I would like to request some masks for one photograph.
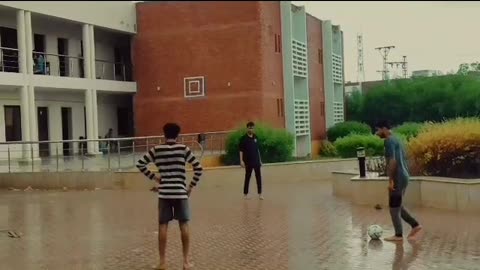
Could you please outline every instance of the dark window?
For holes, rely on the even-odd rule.
[[[281,116],[280,107],[280,99],[276,99],[277,105],[277,116],[280,117]]]
[[[282,97],[280,100],[280,109],[281,117],[284,117],[284,101]]]
[[[322,49],[318,49],[318,63],[323,64],[323,51]]]
[[[20,106],[4,106],[5,122],[5,129],[6,141],[21,141],[22,139],[21,120],[21,115]]]
[[[322,102],[320,104],[320,114],[322,117],[325,116],[325,104],[326,103]]]
[[[281,36],[277,34],[273,34],[275,35],[275,52],[280,53],[281,51]]]
[[[281,35],[277,35],[278,39],[277,37],[278,43],[278,51],[280,54],[281,51],[281,47],[282,49],[281,44],[282,39],[281,41]]]
[[[277,34],[274,34],[275,40],[275,52],[279,51],[278,50],[278,43]]]

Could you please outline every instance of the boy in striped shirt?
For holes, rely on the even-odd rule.
[[[189,269],[194,266],[189,260],[189,240],[190,236],[188,226],[190,215],[188,200],[192,190],[197,184],[202,174],[202,166],[187,146],[176,142],[178,136],[180,132],[180,127],[174,123],[167,123],[163,128],[164,133],[166,140],[165,144],[158,145],[149,150],[147,154],[137,162],[137,168],[151,180],[155,180],[159,184],[158,189],[159,232],[158,236],[159,242],[159,247],[160,265],[155,269],[165,269],[166,262],[165,257],[168,223],[174,219],[178,220],[181,233],[182,246],[183,250],[183,269]],[[187,189],[186,176],[186,162],[192,164],[194,171],[193,179]],[[154,163],[158,169],[159,176],[157,176],[146,167],[150,163]]]

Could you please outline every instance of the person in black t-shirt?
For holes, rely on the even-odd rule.
[[[240,160],[241,166],[245,168],[244,193],[245,199],[248,199],[249,185],[252,171],[255,171],[255,175],[259,197],[260,200],[263,200],[262,191],[262,185],[261,172],[260,168],[262,164],[258,144],[257,137],[254,132],[254,128],[255,126],[253,122],[249,122],[247,125],[247,133],[241,137],[239,146]]]

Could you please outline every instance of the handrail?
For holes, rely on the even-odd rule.
[[[42,52],[32,51],[33,54],[45,55],[50,56],[57,56],[69,58],[80,59],[82,59],[83,61],[84,57],[74,56],[69,55],[57,54]]]
[[[101,62],[113,64],[124,65],[132,65],[131,63],[119,62],[114,62],[106,60],[99,59],[95,59],[96,62]]]
[[[19,49],[17,48],[3,47],[0,46],[1,51],[2,50],[6,50],[19,51]]]
[[[86,142],[98,142],[121,141],[141,140],[148,139],[159,139],[164,138],[164,134],[159,136],[151,136],[129,137],[118,138],[86,139],[81,139],[63,140],[59,140],[53,141],[55,140],[41,141],[18,141],[0,142],[0,145],[23,144],[46,144],[63,143]],[[233,131],[219,131],[217,132],[208,132],[202,133],[206,135],[219,134],[227,134]],[[187,134],[179,134],[179,138],[189,136],[196,136],[201,133],[186,133]]]
[[[164,141],[164,136],[141,136],[137,137],[94,139],[56,140],[46,141],[18,141],[0,142],[0,173],[50,171],[54,172],[67,171],[121,171],[134,169],[138,158],[151,147]],[[206,151],[211,155],[224,154],[227,135],[230,131],[220,131],[222,132],[190,133],[179,135],[177,141],[190,147],[201,159]],[[197,136],[201,134],[206,135],[202,138]]]

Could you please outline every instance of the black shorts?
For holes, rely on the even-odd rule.
[[[180,223],[184,223],[190,221],[190,211],[189,206],[188,199],[163,199],[159,198],[158,205],[159,220],[159,224],[168,224],[168,222],[174,219],[178,220]]]

